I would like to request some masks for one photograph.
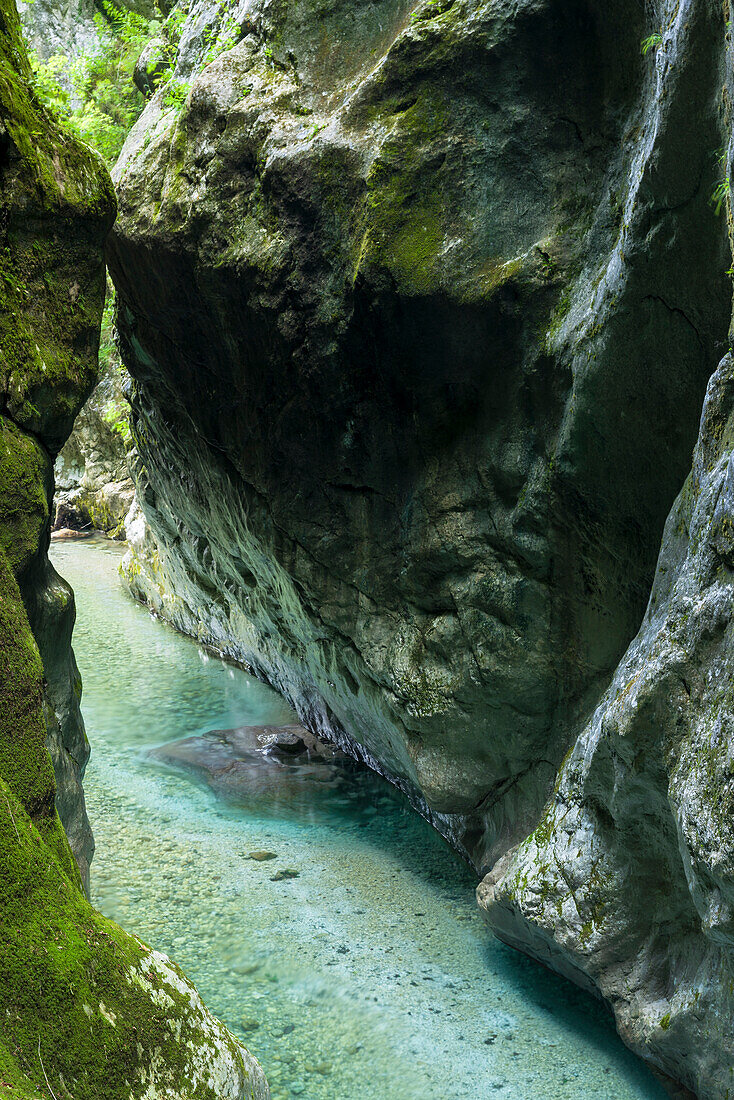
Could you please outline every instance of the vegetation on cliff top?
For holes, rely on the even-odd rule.
[[[33,51],[30,56],[37,92],[60,120],[79,138],[99,151],[109,166],[114,164],[130,129],[145,106],[145,99],[133,82],[135,63],[144,46],[159,31],[161,24],[130,10],[118,8],[107,0],[101,0],[102,11],[95,14],[94,21],[97,33],[97,48],[90,54],[71,59],[59,53],[45,60]]]

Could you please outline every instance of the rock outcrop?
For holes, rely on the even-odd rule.
[[[139,535],[125,569],[131,589],[179,626],[258,670],[288,697],[309,727],[334,738],[402,786],[485,873],[534,831],[580,735],[644,615],[666,517],[688,471],[707,381],[726,344],[730,301],[726,228],[710,197],[727,193],[727,142],[727,14],[709,0],[662,0],[651,24],[637,0],[379,0],[334,0],[319,7],[254,0],[227,8],[197,0],[184,21],[172,76],[153,95],[117,163],[120,215],[108,258],[118,293],[122,355],[132,376],[138,493],[153,534]],[[722,1016],[709,1046],[687,1066],[646,1031],[620,1030],[641,1054],[708,1100],[719,1100],[722,1044],[733,1014],[726,983],[711,972],[711,1002]],[[651,998],[659,972],[652,954],[639,981]],[[683,860],[677,861],[671,893],[689,896]],[[598,975],[566,968],[614,1001]],[[703,953],[710,939],[700,927],[691,934]],[[675,982],[690,983],[671,955]]]
[[[73,593],[47,561],[54,460],[95,381],[104,285],[103,242],[114,217],[114,197],[106,170],[90,152],[56,125],[35,96],[14,5],[0,0],[0,345],[2,401],[0,408],[0,1000],[0,1080],[11,1096],[24,1100],[44,1094],[86,1100],[173,1100],[194,1094],[212,1100],[266,1100],[269,1092],[260,1068],[203,1006],[195,990],[172,963],[92,910],[81,883],[93,848],[80,783],[88,749],[79,709],[81,687],[70,644],[74,615]]]
[[[727,356],[710,382],[692,471],[669,517],[647,613],[610,686],[563,766],[545,815],[531,836],[501,860],[478,889],[479,900],[499,936],[603,994],[612,1006],[625,1041],[702,1096],[726,1098],[734,1094],[734,574],[734,360]]]
[[[98,384],[76,419],[72,433],[59,454],[55,464],[54,529],[86,530],[93,528],[112,538],[125,538],[125,521],[133,502],[134,487],[128,466],[129,429],[128,425],[129,407],[123,393],[125,373],[114,356],[101,372]]]

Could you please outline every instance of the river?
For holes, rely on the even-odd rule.
[[[117,578],[121,546],[97,539],[54,543],[51,561],[76,590],[77,612],[74,646],[84,685],[82,706],[93,753],[85,777],[87,806],[97,845],[92,870],[92,901],[103,913],[175,959],[195,982],[207,1004],[263,1063],[275,1100],[484,1100],[663,1100],[664,1092],[619,1040],[605,1011],[583,993],[492,939],[475,909],[473,874],[393,788],[368,771],[348,774],[341,786],[290,783],[280,796],[269,781],[233,803],[221,800],[191,775],[167,767],[148,756],[154,746],[211,730],[295,720],[279,696],[250,676],[220,661],[154,618],[124,594]],[[248,854],[263,848],[276,857],[259,863]],[[299,876],[273,881],[282,869],[296,870]]]

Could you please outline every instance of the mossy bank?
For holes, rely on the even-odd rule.
[[[53,460],[95,382],[105,278],[102,248],[114,216],[114,198],[107,171],[94,155],[58,126],[36,99],[14,6],[2,0],[0,10],[0,341],[2,404],[0,419],[0,999],[0,1077],[8,1095],[24,1099],[53,1095],[60,1100],[266,1098],[268,1091],[260,1068],[202,1005],[194,989],[172,963],[92,910],[82,889],[93,847],[80,783],[88,750],[79,708],[81,688],[70,644],[74,615],[73,594],[47,561]]]

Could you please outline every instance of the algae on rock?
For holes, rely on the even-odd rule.
[[[70,644],[74,615],[73,594],[47,561],[54,458],[95,381],[104,285],[103,243],[114,216],[114,197],[107,172],[95,156],[57,125],[36,97],[13,4],[0,0],[0,347],[2,402],[0,417],[0,999],[0,1077],[12,1096],[27,1100],[42,1093],[77,1100],[267,1100],[268,1090],[260,1067],[204,1008],[195,990],[171,962],[93,910],[82,890],[93,848],[80,781],[89,750],[79,708],[80,684]]]

